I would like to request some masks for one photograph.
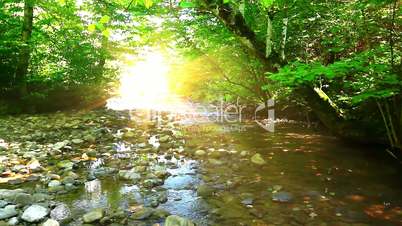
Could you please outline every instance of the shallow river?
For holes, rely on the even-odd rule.
[[[332,137],[295,124],[277,125],[274,133],[268,132],[251,123],[240,125],[207,124],[203,125],[191,125],[183,127],[186,139],[184,148],[219,152],[213,156],[202,156],[195,159],[175,155],[170,161],[178,166],[168,169],[171,174],[165,181],[162,187],[167,189],[168,201],[158,206],[174,214],[189,218],[200,225],[332,225],[336,226],[349,225],[359,226],[370,225],[402,225],[402,184],[400,167],[387,157],[381,148],[373,147],[352,146]],[[59,198],[69,203],[77,215],[93,207],[120,208],[129,209],[132,202],[147,205],[147,200],[137,186],[124,181],[120,181],[116,175],[87,182],[76,192]],[[255,153],[260,153],[266,163],[254,165],[249,158]],[[159,155],[158,161],[162,162],[166,161],[163,155]],[[151,225],[156,222],[144,223]]]
[[[0,133],[7,142],[24,142],[28,140],[36,140],[35,146],[49,142],[53,143],[61,139],[81,137],[90,130],[97,135],[96,144],[87,144],[73,138],[72,151],[57,154],[57,158],[78,159],[74,162],[81,165],[74,170],[80,179],[76,190],[62,192],[51,193],[48,181],[42,177],[41,181],[21,183],[14,185],[0,184],[0,188],[21,188],[53,194],[53,200],[67,204],[73,214],[73,220],[67,225],[82,225],[81,216],[92,209],[101,207],[107,210],[121,209],[123,221],[115,220],[113,225],[164,225],[164,218],[143,219],[127,220],[128,212],[134,213],[146,206],[165,210],[170,213],[191,219],[198,225],[293,225],[374,226],[402,225],[402,189],[401,166],[391,159],[381,147],[358,146],[345,143],[325,133],[306,128],[299,124],[277,124],[274,132],[267,132],[254,123],[232,124],[188,124],[179,126],[173,129],[181,134],[179,140],[174,140],[175,135],[169,135],[166,139],[175,146],[170,148],[162,147],[155,151],[142,141],[162,142],[165,129],[155,129],[148,133],[146,128],[135,128],[133,135],[127,127],[132,123],[114,123],[115,113],[100,113],[45,115],[36,117],[5,118],[3,128]],[[135,169],[139,171],[138,164],[151,168],[165,167],[169,174],[161,183],[144,189],[143,185],[160,181],[156,179],[139,183],[128,180],[123,180],[117,171]],[[54,169],[59,160],[52,160],[44,156],[39,159],[41,163],[48,166],[47,170],[64,174]],[[114,173],[91,178],[91,173],[108,167],[115,169]],[[107,139],[105,134],[111,131],[121,133],[120,128],[127,136],[134,137],[131,141],[123,140],[112,134]],[[19,161],[27,165],[26,160],[18,160],[11,164],[12,159],[23,155],[19,154],[12,157],[6,155],[2,157],[11,167]],[[96,157],[89,161],[83,159],[82,151],[89,154],[96,147]],[[32,149],[32,141],[26,144],[26,150]],[[20,127],[34,125],[35,129],[25,129]],[[147,177],[153,173],[144,172],[141,177]],[[138,140],[135,134],[139,134],[145,138]],[[54,153],[54,144],[48,153]],[[28,136],[22,136],[23,133],[33,134]],[[16,147],[14,153],[20,153]],[[159,201],[155,203],[155,194]],[[46,146],[39,146],[44,150]]]

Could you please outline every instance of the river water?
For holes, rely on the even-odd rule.
[[[211,124],[189,125],[181,127],[186,139],[185,149],[200,149],[219,154],[193,158],[177,156],[170,160],[177,166],[169,170],[171,176],[166,179],[162,187],[167,190],[168,198],[167,202],[158,206],[174,214],[189,218],[200,225],[359,225],[402,225],[402,184],[400,167],[387,157],[381,147],[358,147],[343,142],[327,134],[309,129],[297,124],[287,124],[277,125],[275,133],[268,132],[252,123],[240,124]],[[81,208],[121,206],[127,209],[130,204],[127,200],[132,198],[141,203],[145,202],[136,185],[119,181],[116,177],[86,182],[84,189],[71,197],[73,205]],[[258,165],[251,162],[249,157],[258,152],[265,159],[265,164]],[[163,154],[157,157],[160,162],[166,161]]]
[[[74,172],[80,176],[78,189],[68,192],[52,193],[54,202],[62,202],[68,205],[73,215],[73,220],[67,225],[82,225],[81,216],[92,209],[100,207],[109,210],[121,209],[123,214],[122,218],[142,207],[146,206],[161,210],[190,219],[198,225],[217,225],[222,226],[245,225],[270,225],[365,226],[402,225],[402,188],[401,167],[386,154],[382,147],[366,146],[348,144],[322,131],[311,129],[297,123],[283,123],[275,125],[275,132],[268,132],[251,121],[240,124],[206,123],[184,124],[171,127],[151,128],[146,126],[138,126],[136,122],[126,123],[115,123],[114,118],[119,117],[120,113],[101,113],[61,114],[12,118],[1,121],[3,128],[0,133],[9,142],[23,142],[28,139],[36,139],[36,146],[42,143],[55,142],[60,139],[80,137],[89,131],[99,134],[96,144],[73,146],[70,155],[62,154],[56,158],[82,159],[82,150],[96,149],[98,153],[90,161],[73,160],[78,164],[83,164]],[[137,183],[133,181],[121,179],[117,172],[100,177],[92,178],[88,176],[93,171],[107,167],[111,167],[118,170],[135,168],[138,164],[149,168],[164,167],[169,173],[162,183],[144,188],[147,182]],[[146,148],[143,139],[136,138],[123,140],[114,135],[104,141],[102,139],[108,131],[130,131],[131,127],[136,134],[144,137],[154,145],[154,149]],[[116,220],[111,216],[113,225],[164,225],[164,218]],[[47,191],[47,182],[29,182],[12,186],[0,184],[0,188],[20,188]],[[48,166],[49,172],[58,172],[50,162],[54,160],[42,158],[40,163]],[[167,138],[174,146],[164,147],[162,139],[166,131],[170,134]],[[23,133],[33,134],[42,131],[37,140],[34,135],[22,136]],[[140,175],[149,178],[150,173],[145,172]],[[159,202],[154,203],[155,194],[158,195]],[[27,129],[21,128],[29,125],[37,127]],[[114,151],[107,150],[112,144]],[[58,173],[64,177],[65,171]],[[165,194],[164,198],[160,199],[160,194]]]

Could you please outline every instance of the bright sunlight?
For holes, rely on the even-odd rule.
[[[166,60],[161,52],[153,51],[143,53],[143,60],[129,64],[123,71],[120,78],[120,86],[118,92],[118,97],[110,99],[107,105],[111,108],[116,109],[159,109],[166,101],[169,96],[169,87],[167,75],[169,70],[169,66],[166,62]],[[133,61],[132,56],[128,54],[127,59]]]

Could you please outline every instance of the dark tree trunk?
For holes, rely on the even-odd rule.
[[[324,125],[333,133],[340,137],[363,142],[378,141],[382,142],[382,137],[378,137],[375,131],[369,128],[365,129],[366,125],[358,122],[350,121],[346,120],[340,115],[338,110],[334,107],[328,99],[320,97],[313,87],[304,87],[297,90],[298,94],[303,97],[311,108],[313,112]],[[277,70],[274,65],[277,64],[282,64],[279,55],[274,51],[266,58],[266,43],[257,39],[257,36],[247,24],[241,12],[227,4],[222,4],[216,5],[212,0],[203,0],[207,8],[211,11],[235,34],[249,41],[243,44],[245,44],[252,49],[256,55],[262,62],[265,66],[265,69],[270,72],[274,72]],[[334,61],[334,59],[329,59],[329,61]],[[371,140],[367,140],[367,138],[372,138]]]
[[[28,70],[29,63],[30,57],[30,51],[29,42],[31,38],[32,33],[33,21],[33,0],[25,0],[24,5],[24,17],[22,31],[22,46],[20,51],[19,60],[16,69],[15,75],[15,79],[18,91],[19,96],[20,98],[26,95],[27,93],[26,81],[26,77]]]
[[[263,62],[267,71],[276,71],[275,64],[280,64],[279,56],[276,52],[272,51],[269,57],[266,57],[266,43],[263,41],[258,39],[256,33],[248,26],[244,17],[240,10],[232,7],[228,4],[223,4],[215,5],[214,1],[208,0],[203,0],[209,10],[224,23],[227,28],[236,35],[242,38],[242,42],[247,48],[253,52],[253,54]]]

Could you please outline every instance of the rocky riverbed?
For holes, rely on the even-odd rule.
[[[131,120],[127,113],[108,110],[89,111],[0,118],[0,225],[43,225],[47,226],[68,225],[155,225],[175,226],[208,225],[348,225],[356,226],[373,225],[391,225],[401,223],[400,195],[396,195],[394,185],[365,190],[355,190],[347,184],[342,188],[334,187],[334,180],[341,184],[343,179],[354,179],[353,168],[348,168],[348,164],[325,166],[309,160],[320,157],[307,158],[298,156],[321,149],[313,142],[318,135],[305,135],[304,141],[312,142],[310,146],[302,142],[297,144],[286,141],[287,133],[278,133],[277,137],[255,137],[255,133],[244,131],[232,134],[215,129],[220,126],[184,126],[172,121],[162,119],[158,122],[138,122]],[[378,196],[379,190],[397,200],[386,207],[380,202],[388,199],[384,196]],[[322,142],[335,142],[329,136]],[[311,168],[312,173],[302,168],[307,166]],[[288,165],[297,161],[300,166]],[[286,156],[288,161],[281,160]],[[293,138],[301,135],[293,134]]]

